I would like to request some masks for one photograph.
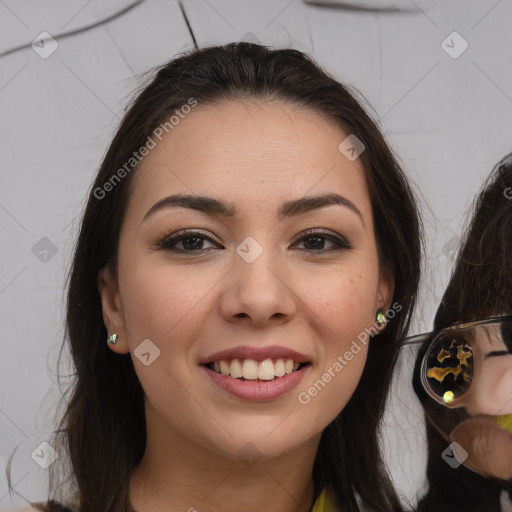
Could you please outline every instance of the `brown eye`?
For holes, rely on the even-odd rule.
[[[323,253],[345,249],[352,249],[353,247],[347,240],[339,236],[321,231],[316,231],[312,230],[307,232],[294,244],[304,244],[304,249],[300,249],[310,252],[316,252]],[[327,248],[325,247],[327,242],[329,244]]]
[[[462,396],[469,388],[473,377],[474,367],[473,352],[471,346],[462,335],[454,334],[445,334],[435,338],[424,357],[422,380],[429,393],[433,393],[438,401],[448,403]]]
[[[167,236],[158,242],[157,245],[159,248],[174,252],[189,253],[209,251],[215,248],[220,248],[218,244],[209,237],[198,231],[190,231],[184,230]],[[214,246],[207,247],[203,246],[206,242]]]

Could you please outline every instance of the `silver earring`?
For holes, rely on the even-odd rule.
[[[112,335],[108,336],[108,340],[107,338],[108,343],[112,344],[116,344],[117,336],[117,334],[113,333]]]

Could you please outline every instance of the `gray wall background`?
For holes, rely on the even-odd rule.
[[[120,16],[114,16],[132,4],[125,0],[44,0],[0,0],[0,138],[1,142],[0,215],[2,242],[0,273],[0,468],[0,511],[24,504],[25,499],[45,499],[46,471],[30,455],[48,449],[39,445],[49,439],[59,392],[54,374],[63,331],[63,285],[72,245],[88,188],[132,91],[140,82],[142,73],[193,47],[191,38],[176,0],[145,0]],[[448,278],[466,210],[494,164],[512,148],[511,134],[512,104],[512,0],[421,1],[406,0],[324,1],[322,6],[296,1],[185,0],[183,4],[199,46],[245,40],[304,50],[339,79],[356,87],[367,99],[422,199],[428,252],[423,279],[422,299],[412,333],[429,329],[438,302]],[[393,476],[404,497],[413,501],[425,484],[425,438],[422,413],[409,384],[413,354],[404,354],[385,421],[383,440]],[[9,498],[4,469],[16,446],[12,465],[13,483],[19,495]],[[49,41],[41,45],[42,31],[51,34],[58,45]],[[64,34],[95,24],[99,25],[70,36]]]

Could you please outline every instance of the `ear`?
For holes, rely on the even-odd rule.
[[[103,320],[109,335],[117,333],[117,341],[115,345],[109,344],[109,348],[115,352],[120,353],[129,353],[129,348],[121,299],[117,282],[108,267],[104,267],[98,274],[98,289],[101,297]]]
[[[385,271],[380,271],[379,279],[376,293],[375,308],[376,313],[379,309],[386,313],[390,309],[393,296],[394,288],[394,277],[390,273]],[[383,330],[386,324],[385,324],[378,330]]]

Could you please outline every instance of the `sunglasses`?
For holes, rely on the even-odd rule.
[[[409,337],[404,340],[404,345],[416,345],[420,344],[426,347],[420,366],[420,376],[422,385],[429,396],[439,403],[451,408],[459,407],[464,405],[464,398],[476,376],[484,374],[484,363],[490,358],[512,354],[512,315],[505,315],[468,322],[453,324],[445,328]]]

